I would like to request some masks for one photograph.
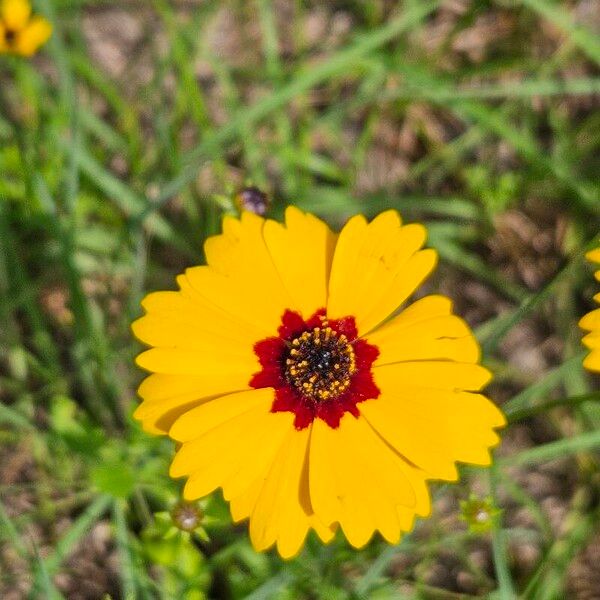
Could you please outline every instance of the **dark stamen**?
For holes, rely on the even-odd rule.
[[[356,369],[354,352],[345,335],[339,335],[324,321],[322,327],[318,327],[310,331],[306,331],[292,341],[291,346],[284,356],[282,365],[286,380],[292,385],[305,397],[318,401],[332,400],[347,390],[350,384],[350,380]]]

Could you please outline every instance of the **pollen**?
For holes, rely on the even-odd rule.
[[[284,377],[303,396],[318,402],[328,401],[336,398],[349,388],[352,376],[357,372],[356,359],[354,349],[346,336],[337,332],[330,327],[325,318],[321,325],[303,333],[292,340],[283,362]]]

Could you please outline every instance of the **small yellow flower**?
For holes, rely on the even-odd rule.
[[[225,217],[222,234],[208,239],[204,248],[208,266],[193,267],[178,277],[179,291],[150,293],[142,302],[147,314],[132,325],[135,335],[152,348],[137,356],[138,365],[152,373],[138,388],[143,401],[134,414],[148,433],[167,434],[180,445],[169,472],[174,477],[187,477],[183,498],[191,502],[221,487],[235,522],[248,518],[251,542],[258,551],[275,545],[284,559],[297,555],[310,528],[325,542],[330,541],[339,525],[351,545],[362,548],[377,530],[391,544],[412,528],[415,516],[427,516],[431,509],[427,479],[458,480],[456,462],[490,465],[490,449],[500,441],[494,429],[506,424],[502,414],[480,391],[491,376],[479,363],[481,351],[467,323],[453,314],[451,300],[439,295],[425,296],[396,313],[434,269],[438,257],[433,249],[423,249],[427,232],[421,224],[403,225],[397,211],[386,211],[369,223],[361,216],[352,217],[338,235],[318,218],[289,206],[285,226],[245,211],[239,219]]]
[[[8,53],[28,57],[32,56],[50,37],[52,30],[51,24],[41,16],[33,15],[29,0],[0,0],[0,53]]]
[[[590,312],[580,320],[579,325],[582,329],[591,332],[582,339],[585,346],[591,350],[590,354],[586,357],[583,363],[584,367],[592,371],[600,372],[600,307]],[[592,262],[600,263],[600,247],[588,253],[585,257]],[[594,296],[595,302],[600,303],[600,292]],[[600,269],[595,274],[596,279],[600,281]]]

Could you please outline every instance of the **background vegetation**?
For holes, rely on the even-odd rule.
[[[34,61],[0,56],[0,597],[5,598],[156,598],[341,599],[486,598],[503,599],[600,598],[599,405],[598,380],[583,372],[578,318],[589,309],[598,286],[581,256],[600,231],[600,2],[596,0],[416,0],[394,1],[206,0],[41,0],[36,7],[55,23],[54,37]],[[273,201],[268,214],[278,219],[287,203],[316,212],[336,227],[356,211],[371,216],[390,206],[429,226],[429,243],[439,251],[442,263],[427,289],[447,292],[476,331],[496,380],[488,391],[510,418],[493,470],[463,469],[460,485],[434,487],[435,513],[393,548],[376,539],[360,552],[350,549],[340,537],[326,548],[311,540],[300,558],[284,564],[273,552],[259,556],[250,548],[245,527],[232,527],[223,501],[216,496],[204,505],[203,532],[186,533],[175,528],[169,512],[179,500],[180,484],[166,478],[173,445],[142,434],[131,418],[142,373],[132,365],[139,348],[128,329],[147,290],[174,288],[174,274],[202,260],[202,241],[218,230],[222,212],[233,210],[232,193],[248,182],[268,191]],[[460,519],[482,509],[495,516],[482,528]]]

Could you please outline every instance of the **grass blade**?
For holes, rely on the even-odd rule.
[[[52,554],[44,560],[46,568],[51,577],[57,573],[63,562],[73,550],[76,545],[92,526],[107,509],[112,501],[110,497],[105,495],[101,495],[92,502],[82,514],[73,523],[71,527],[63,537],[57,543]]]
[[[366,34],[349,47],[334,54],[320,64],[300,71],[292,81],[238,115],[216,133],[205,140],[190,153],[187,158],[188,165],[172,180],[164,186],[155,203],[143,210],[136,220],[143,221],[170,198],[177,193],[195,177],[198,167],[219,148],[234,139],[249,127],[285,105],[294,98],[308,91],[317,85],[339,74],[346,74],[359,60],[404,32],[413,28],[427,17],[439,4],[438,0],[420,3],[374,32]]]

